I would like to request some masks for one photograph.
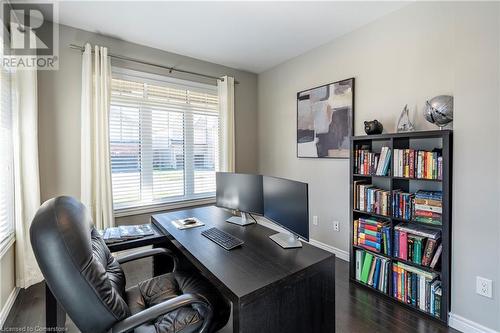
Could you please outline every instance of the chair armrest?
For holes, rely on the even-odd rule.
[[[134,253],[117,258],[118,263],[121,264],[132,261],[152,256],[161,255],[165,255],[171,257],[173,261],[173,272],[175,272],[177,268],[179,263],[178,258],[174,255],[172,251],[164,248],[152,248],[154,249],[149,249],[138,251]]]
[[[198,304],[206,308],[206,317],[199,332],[204,333],[208,332],[208,327],[211,321],[213,314],[207,301],[202,297],[192,294],[184,294],[146,309],[114,324],[110,330],[111,333],[122,333],[127,332],[141,325],[152,321],[160,316],[168,313],[182,307],[194,304]]]

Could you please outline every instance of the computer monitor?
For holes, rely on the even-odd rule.
[[[263,204],[263,181],[261,175],[246,174],[223,172],[216,172],[216,206],[241,211],[241,217],[237,216],[231,217],[226,221],[240,225],[246,225],[254,223],[253,219],[249,218],[247,213],[253,213],[263,215],[264,211]]]
[[[298,238],[299,236],[307,241],[309,240],[309,222],[308,199],[308,184],[291,180],[280,178],[263,176],[263,183],[264,216],[290,232],[291,233],[278,233],[269,237],[284,248],[302,247],[302,245]]]

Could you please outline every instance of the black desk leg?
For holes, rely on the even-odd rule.
[[[157,276],[171,272],[173,267],[172,262],[172,260],[167,256],[157,255],[152,258],[153,264],[153,276]],[[161,243],[159,244],[155,244],[154,243],[153,248],[165,248],[169,249],[168,243]]]
[[[46,310],[46,328],[48,332],[52,332],[63,331],[65,326],[66,313],[57,301],[47,284],[45,284]]]

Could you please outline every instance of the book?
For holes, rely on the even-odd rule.
[[[393,173],[396,177],[408,178],[433,179],[442,180],[443,170],[443,166],[442,149],[437,148],[429,151],[410,149],[394,149],[394,163],[395,169]]]
[[[361,273],[363,262],[365,251],[360,250],[356,250],[356,280],[361,280]]]
[[[376,259],[375,255],[372,261],[368,278],[367,284],[371,286],[373,286],[373,280],[375,272],[376,263],[377,261],[377,257]]]
[[[354,193],[354,201],[356,205],[356,209],[362,211],[375,214],[389,216],[390,205],[389,203],[390,195],[390,191],[377,188],[370,184],[367,184],[355,182],[353,191]]]
[[[123,226],[119,226],[120,234],[121,238],[129,239],[138,238],[154,235],[154,232],[150,224],[144,224],[142,225],[135,225]]]
[[[424,266],[429,266],[433,257],[434,252],[436,248],[437,242],[436,240],[432,239],[428,239],[426,243],[422,260],[422,263],[420,263]]]
[[[382,147],[381,153],[371,152],[367,146],[362,146],[354,150],[354,174],[369,175],[388,175],[388,172],[390,164],[391,152],[388,147]]]
[[[372,265],[373,255],[367,252],[366,252],[364,256],[363,265],[361,273],[360,280],[361,282],[366,283],[368,282],[368,278],[370,273],[371,265]]]
[[[393,263],[393,287],[391,294],[400,301],[433,315],[440,317],[440,294],[442,294],[441,282],[438,274],[428,272],[397,261]]]
[[[373,280],[373,286],[374,288],[378,288],[378,286],[380,275],[380,271],[381,259],[377,258],[376,257],[376,262],[374,271]]]
[[[404,259],[402,260],[407,260],[407,235],[408,235],[406,231],[401,231],[400,229],[399,236],[399,258]]]
[[[409,223],[402,223],[394,227],[395,230],[402,231],[416,235],[424,237],[426,237],[437,240],[441,237],[441,232],[440,230],[436,230],[425,226]]]
[[[394,217],[406,220],[411,220],[414,209],[414,194],[410,193],[405,193],[399,190],[393,191],[392,204],[392,209]]]
[[[141,238],[148,236],[154,235],[155,233],[150,224],[145,224],[141,225],[132,225],[113,227],[106,228],[102,233],[102,237],[106,244],[110,244],[123,241]]]
[[[436,250],[436,251],[432,260],[430,264],[430,267],[434,269],[436,266],[441,255],[442,251],[442,244],[440,244]]]
[[[374,252],[383,253],[388,255],[391,253],[387,251],[391,248],[391,238],[386,236],[389,235],[390,224],[389,221],[385,221],[372,218],[360,218],[354,221],[354,244]]]
[[[420,265],[422,262],[423,243],[425,242],[426,238],[424,237],[419,236],[415,235],[412,235],[413,242],[413,246],[411,260],[413,262]]]

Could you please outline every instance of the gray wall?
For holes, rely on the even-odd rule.
[[[455,98],[453,196],[452,312],[496,330],[500,330],[500,292],[498,286],[500,280],[499,173],[499,67],[499,21],[500,7],[498,3],[416,3],[408,6],[330,43],[291,60],[259,75],[259,171],[264,174],[282,176],[305,181],[310,184],[310,200],[311,216],[318,215],[320,220],[319,226],[310,225],[312,238],[344,251],[348,250],[349,238],[349,160],[296,159],[296,92],[349,77],[356,77],[355,106],[355,134],[363,134],[363,120],[379,119],[389,133],[394,131],[397,118],[405,103],[418,112],[414,120],[418,129],[430,129],[435,127],[426,123],[421,114],[426,99],[439,94],[453,94]],[[493,279],[493,299],[484,298],[475,293],[475,275]],[[341,221],[341,232],[333,232],[332,220]]]
[[[236,170],[242,172],[257,172],[257,76],[253,74],[139,45],[61,25],[60,30],[60,52],[59,71],[39,71],[38,76],[39,114],[39,141],[41,192],[42,201],[60,195],[71,195],[79,197],[80,193],[80,104],[81,82],[81,52],[68,48],[69,44],[82,45],[86,42],[109,47],[110,52],[147,61],[215,76],[230,75],[241,83],[235,87]],[[132,63],[113,63],[124,67],[158,73],[163,72],[155,68],[143,66]],[[201,81],[198,77],[189,77],[184,75],[179,77],[192,80]]]

